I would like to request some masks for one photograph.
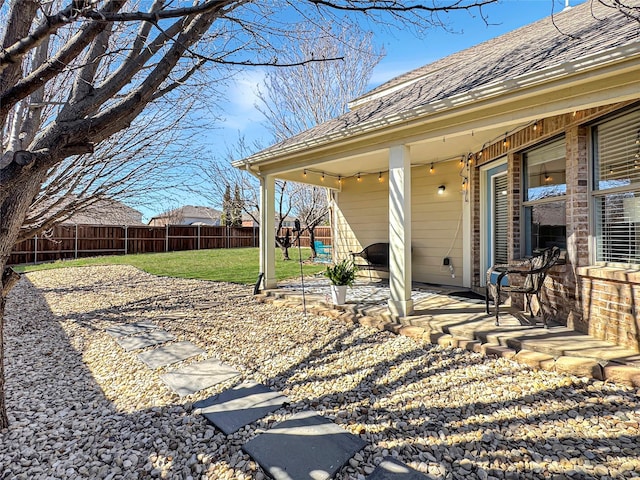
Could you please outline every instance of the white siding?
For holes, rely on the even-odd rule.
[[[435,164],[434,173],[429,173],[429,166],[412,167],[412,256],[414,281],[460,286],[463,280],[462,209],[463,205],[462,180],[459,161]],[[388,192],[387,174],[383,173],[383,182],[378,182],[378,174],[364,175],[359,183],[354,177],[344,181],[341,192],[336,194],[335,231],[335,247],[338,260],[347,257],[350,251],[356,252],[372,243],[389,241]],[[449,257],[454,268],[455,278],[452,277],[448,266],[442,266],[445,255]],[[437,195],[438,185],[445,185],[446,189],[444,195]]]

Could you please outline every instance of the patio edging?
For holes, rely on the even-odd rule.
[[[566,355],[557,355],[521,348],[524,342],[508,338],[501,338],[496,334],[497,343],[483,341],[479,338],[470,338],[452,334],[441,329],[434,329],[403,323],[402,317],[395,323],[390,314],[384,315],[367,312],[368,308],[360,308],[348,305],[329,305],[322,296],[307,295],[305,299],[307,312],[336,319],[350,325],[358,324],[409,337],[419,342],[423,342],[444,347],[461,348],[488,356],[502,357],[532,368],[590,378],[597,380],[625,384],[640,388],[640,368],[622,363],[601,361],[596,358]],[[270,303],[277,306],[303,310],[302,295],[275,289],[265,291],[254,296],[255,300],[261,303]]]

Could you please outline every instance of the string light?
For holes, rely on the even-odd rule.
[[[533,131],[537,131],[538,125],[537,119],[536,121],[534,121],[533,127]]]
[[[464,177],[462,183],[462,190],[466,190],[467,184],[467,179],[468,178]]]
[[[460,159],[460,164],[461,166],[464,165],[464,161],[465,157],[463,154]]]
[[[434,173],[434,165],[432,162],[430,166],[429,172],[432,174]]]
[[[326,173],[322,172],[321,181],[324,181],[325,179],[325,174]]]
[[[342,177],[340,176],[338,176],[338,184],[340,184],[341,186],[342,182]]]
[[[380,182],[384,181],[383,180],[381,172],[379,172],[378,181]]]
[[[503,139],[503,144],[502,144],[504,148],[506,148],[508,144],[507,139],[507,133],[505,133],[504,140]]]
[[[305,168],[303,171],[303,175],[306,179],[307,175],[307,171]]]
[[[362,179],[361,180],[361,175],[359,172],[357,175],[357,180],[359,183]]]

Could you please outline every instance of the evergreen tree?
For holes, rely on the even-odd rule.
[[[223,211],[221,217],[221,224],[223,225],[230,226],[232,223],[232,204],[230,187],[227,183],[223,198],[222,209]]]
[[[233,201],[232,203],[231,220],[232,225],[237,227],[242,226],[242,219],[243,203],[240,192],[240,186],[236,183],[235,185]]]

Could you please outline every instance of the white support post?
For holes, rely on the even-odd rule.
[[[274,231],[275,225],[275,178],[268,175],[260,178],[260,269],[263,274],[263,286],[267,289],[276,287],[277,283],[275,273],[275,235]]]
[[[389,154],[389,254],[390,259],[389,272],[390,298],[388,304],[392,315],[402,317],[410,315],[413,311],[413,301],[411,297],[412,277],[411,240],[412,236],[411,227],[411,167],[409,147],[404,145],[391,147]]]

